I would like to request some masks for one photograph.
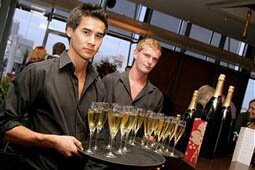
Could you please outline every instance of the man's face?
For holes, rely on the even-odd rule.
[[[157,63],[159,59],[161,54],[160,50],[149,47],[151,46],[145,45],[143,49],[141,51],[135,50],[134,52],[135,64],[137,69],[142,72],[146,74],[147,74],[154,68]]]
[[[106,27],[102,21],[96,18],[88,16],[83,16],[81,19],[80,23],[75,30],[69,27],[67,29],[67,34],[70,38],[70,45],[69,50],[73,50],[77,55],[86,60],[88,60],[94,57],[94,56],[98,50],[102,42],[105,32]]]
[[[253,121],[255,121],[255,102],[251,102],[253,103],[250,103],[248,111],[250,120]]]

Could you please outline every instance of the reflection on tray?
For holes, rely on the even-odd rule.
[[[126,166],[145,167],[155,167],[161,165],[165,162],[165,158],[161,155],[151,150],[145,149],[138,146],[136,146],[128,145],[128,149],[131,151],[123,155],[118,155],[118,157],[116,158],[109,158],[105,157],[106,153],[107,153],[110,151],[106,149],[103,149],[103,147],[99,147],[95,155],[89,155],[84,152],[86,151],[79,151],[83,154],[91,158],[102,161],[106,163],[123,165]],[[104,142],[99,141],[98,144],[99,146],[103,146],[104,144]]]
[[[175,150],[174,155],[173,153],[169,153],[174,149],[170,146],[168,149],[168,152],[160,152],[159,154],[163,155],[165,157],[172,157],[177,158],[181,158],[185,155],[183,153],[176,149]],[[140,146],[144,145],[144,140],[143,142],[141,138],[136,138],[135,143],[136,145]],[[156,144],[152,141],[149,141],[149,146],[152,150],[156,150],[155,149]],[[164,148],[167,148],[167,146],[164,146]]]

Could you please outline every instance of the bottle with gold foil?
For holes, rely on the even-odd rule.
[[[182,116],[182,120],[186,121],[188,123],[194,116],[194,114],[196,110],[198,99],[198,95],[199,93],[196,89],[193,93],[193,94],[190,104],[188,108],[184,113]]]
[[[231,103],[234,91],[234,86],[229,86],[228,91],[228,93],[221,110],[221,120],[220,127],[216,143],[217,143],[217,147],[216,145],[214,149],[217,155],[223,155],[227,154],[230,148],[229,148],[231,145],[231,136],[233,125],[231,114]]]
[[[212,97],[206,105],[201,116],[203,120],[207,121],[207,125],[204,137],[201,148],[200,155],[205,158],[213,158],[215,154],[215,148],[218,134],[221,120],[222,116],[221,117],[222,97],[222,93],[224,85],[225,78],[225,74],[220,74],[215,91],[214,95]]]
[[[186,150],[186,149],[189,139],[193,124],[195,116],[195,114],[197,106],[199,92],[196,90],[194,90],[192,98],[190,104],[188,108],[184,113],[181,118],[182,120],[186,121],[186,129],[182,137],[177,145],[177,148],[184,153]]]

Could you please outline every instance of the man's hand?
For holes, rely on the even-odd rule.
[[[4,136],[5,141],[11,142],[13,143],[22,144],[27,146],[31,146],[43,148],[52,148],[56,150],[62,154],[67,157],[70,157],[76,155],[80,156],[78,152],[78,150],[83,150],[83,148],[81,142],[74,137],[72,136],[65,136],[49,134],[44,134],[36,132],[33,131],[23,126],[17,126],[5,133],[5,138]]]
[[[83,148],[81,142],[74,137],[72,136],[64,136],[52,135],[52,147],[62,154],[67,157],[70,157],[75,155],[79,156],[79,154],[78,150],[83,150]]]

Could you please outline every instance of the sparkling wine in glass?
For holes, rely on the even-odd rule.
[[[108,103],[100,102],[97,104],[99,105],[98,112],[95,113],[98,114],[98,120],[96,126],[96,135],[95,146],[92,148],[95,150],[97,150],[97,141],[99,140],[98,137],[99,139],[99,134],[101,131],[106,121],[109,110],[109,105]]]
[[[108,158],[116,158],[116,154],[115,156],[112,152],[112,144],[113,140],[115,137],[120,127],[121,122],[123,117],[123,115],[121,111],[121,107],[119,105],[115,105],[109,113],[108,116],[108,121],[110,133],[110,147],[109,151],[105,156]]]
[[[174,146],[172,151],[170,155],[171,156],[176,157],[175,153],[175,149],[176,145],[183,134],[185,130],[186,125],[186,121],[180,121],[179,119],[178,124],[177,126],[176,126],[174,138]]]
[[[127,146],[129,135],[131,131],[134,127],[136,123],[137,115],[136,111],[136,107],[132,106],[124,106],[123,108],[123,112],[128,114],[129,115],[128,117],[127,126],[125,134],[125,143],[123,148],[123,152],[128,152],[129,150],[128,151]]]
[[[126,153],[124,152],[123,151],[122,145],[124,136],[127,132],[128,122],[129,118],[129,114],[127,112],[123,112],[123,108],[122,110],[123,116],[120,127],[120,132],[121,136],[119,149],[114,153],[119,154],[121,154],[119,155]]]
[[[88,110],[88,121],[90,134],[89,145],[88,149],[85,152],[88,154],[95,154],[92,150],[91,146],[92,140],[93,135],[95,131],[97,122],[98,120],[98,114],[95,113],[98,112],[98,103],[94,102],[92,102],[90,108]]]
[[[145,115],[145,109],[141,108],[137,108],[137,117],[135,125],[133,131],[134,129],[134,136],[132,140],[131,145],[135,145],[135,140],[137,133],[141,126],[144,121]]]
[[[169,150],[170,144],[175,134],[176,130],[175,131],[177,124],[178,126],[176,118],[173,118],[170,122],[169,127],[166,134],[166,139],[168,136],[169,141],[168,139],[168,144],[164,152],[168,154],[172,154],[171,153]]]

